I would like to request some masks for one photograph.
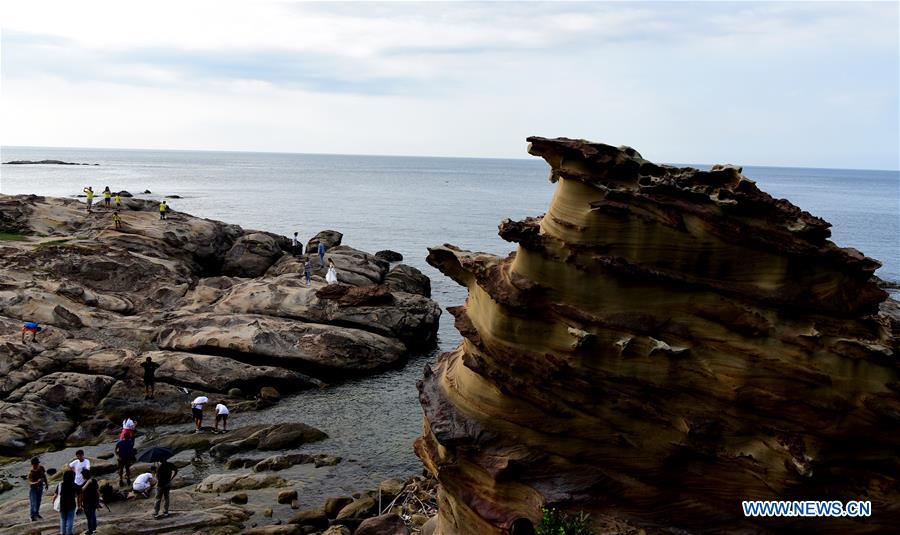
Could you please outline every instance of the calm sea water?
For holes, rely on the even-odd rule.
[[[98,192],[105,186],[137,193],[149,189],[155,195],[181,195],[170,203],[175,210],[289,235],[298,230],[304,239],[323,229],[341,230],[346,244],[372,252],[387,248],[401,252],[407,262],[432,277],[434,298],[444,307],[463,303],[466,292],[425,263],[426,247],[449,242],[468,249],[505,254],[513,247],[496,236],[497,224],[505,217],[516,219],[545,212],[555,187],[547,181],[547,165],[539,159],[511,160],[247,153],[3,147],[0,154],[1,161],[53,159],[101,164],[97,166],[0,166],[0,192],[7,194],[30,193],[59,196],[76,195],[88,184]],[[334,453],[356,461],[337,465],[325,479],[308,470],[297,469],[289,476],[304,482],[303,502],[318,506],[325,495],[370,488],[382,479],[410,474],[422,469],[410,448],[421,429],[421,414],[416,397],[415,383],[434,354],[413,357],[405,367],[370,378],[298,395],[252,418],[256,421],[302,420],[328,432],[332,438],[308,448],[312,451]],[[878,275],[900,282],[900,172],[880,171],[745,167],[744,174],[756,180],[761,188],[833,223],[833,241],[856,248],[884,263]],[[461,341],[446,313],[439,332],[439,351],[449,350]]]

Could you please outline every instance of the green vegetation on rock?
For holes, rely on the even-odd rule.
[[[593,532],[589,526],[590,522],[590,516],[582,511],[572,517],[554,508],[542,508],[543,516],[541,522],[536,531],[537,535],[593,535]]]

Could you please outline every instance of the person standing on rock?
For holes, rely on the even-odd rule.
[[[120,192],[117,192],[114,198],[115,209],[118,210],[121,208],[121,197]]]
[[[86,195],[87,208],[87,212],[90,213],[92,212],[92,205],[93,201],[94,193],[91,186],[86,187],[82,190]]]
[[[309,286],[311,285],[311,281],[312,269],[311,263],[308,257],[304,260],[304,276],[306,281],[306,285]]]
[[[325,265],[324,260],[325,256],[326,248],[323,242],[319,241],[317,248],[317,252],[320,259],[320,266],[324,266]]]
[[[123,471],[127,479],[127,486],[131,484],[131,480],[130,469],[135,457],[134,441],[131,437],[118,440],[114,452],[117,459],[117,467],[120,487],[124,486],[126,483],[123,479]]]
[[[294,232],[292,240],[292,253],[296,256],[302,254],[302,247],[299,240],[298,236],[298,232]]]
[[[329,266],[326,275],[326,280],[327,284],[336,284],[338,281],[336,270],[336,267],[332,259],[329,259]]]
[[[167,215],[168,207],[165,200],[162,200],[159,206],[160,218],[160,220],[165,220]]]
[[[163,517],[169,516],[170,498],[171,484],[178,472],[178,468],[173,464],[167,461],[163,461],[157,470],[157,493],[154,510],[154,518],[160,518],[160,505],[164,499]]]
[[[119,209],[116,209],[113,214],[113,216],[114,228],[118,230],[121,229],[121,216],[118,210]]]
[[[194,421],[196,427],[195,432],[199,433],[202,432],[203,408],[203,403],[201,402],[197,403],[198,400],[195,400],[195,402],[191,404],[192,414]]]
[[[160,365],[153,362],[151,357],[147,355],[145,362],[140,365],[144,370],[143,378],[145,389],[145,400],[153,400],[155,397],[155,371]]]
[[[110,209],[111,197],[112,199],[112,194],[109,188],[109,186],[106,186],[103,193],[104,197],[104,204],[106,209]]]
[[[71,470],[66,470],[63,475],[62,482],[58,484],[54,498],[54,508],[58,510],[60,521],[60,535],[74,535],[74,522],[76,511],[76,500],[80,490],[74,481],[75,477],[75,473]],[[56,505],[56,500],[57,496],[59,499],[58,508]]]
[[[78,510],[82,510],[80,491],[85,481],[84,475],[83,474],[84,470],[89,470],[91,465],[90,461],[84,457],[84,450],[76,450],[76,459],[69,463],[69,467],[74,471],[74,483],[78,490]]]
[[[96,533],[97,523],[96,516],[96,512],[99,507],[100,503],[99,483],[93,478],[89,469],[85,469],[83,473],[85,480],[81,493],[82,506],[87,523],[87,530],[85,535],[92,535]]]
[[[28,474],[27,479],[29,485],[30,515],[32,522],[43,518],[40,514],[40,507],[44,490],[49,490],[49,485],[45,469],[40,463],[40,459],[36,457],[31,459],[31,469]]]
[[[217,432],[220,420],[223,425],[223,432],[227,432],[227,419],[229,414],[229,410],[226,405],[220,402],[216,405],[215,410],[215,424],[214,428]]]

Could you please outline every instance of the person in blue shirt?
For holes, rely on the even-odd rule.
[[[22,344],[26,343],[26,334],[31,333],[31,341],[34,342],[36,338],[36,334],[41,331],[41,328],[37,322],[28,321],[24,323],[22,330]]]
[[[318,255],[320,259],[320,266],[324,266],[324,260],[326,248],[324,244],[320,241],[317,248]]]

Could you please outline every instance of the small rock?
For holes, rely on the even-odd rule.
[[[236,504],[248,504],[248,495],[245,493],[238,493],[231,497],[230,502]]]
[[[402,518],[395,514],[391,513],[364,520],[358,527],[353,535],[409,535],[409,531]]]
[[[298,499],[298,494],[296,490],[286,490],[278,493],[277,499],[277,503],[282,504],[290,504],[294,500]]]
[[[351,530],[345,526],[340,525],[336,525],[328,528],[328,529],[321,533],[321,535],[351,535]]]
[[[266,508],[263,512],[263,516],[266,517],[272,517],[273,513],[273,509],[271,508]]]
[[[166,195],[165,198],[176,199],[181,199],[182,197],[178,195]]]
[[[329,526],[329,520],[324,508],[312,508],[294,514],[288,522],[303,527],[309,526],[324,529]]]
[[[8,482],[5,478],[1,479],[0,480],[0,493],[2,493],[12,489],[13,485]]]
[[[377,507],[377,503],[375,499],[369,496],[364,496],[343,507],[336,517],[337,520],[350,519],[360,519],[365,518],[372,514]]]
[[[280,394],[276,388],[268,386],[260,388],[260,394],[259,394],[262,399],[273,400],[280,400]]]
[[[149,194],[153,193],[148,189],[145,189],[143,192],[143,194]]]
[[[244,397],[244,395],[241,389],[237,388],[231,388],[228,392],[228,396],[236,398],[240,398]]]
[[[353,498],[349,497],[331,497],[327,498],[323,507],[324,511],[329,518],[335,518],[340,511],[346,506],[353,502]]]
[[[381,494],[383,500],[387,500],[390,501],[401,493],[405,487],[405,483],[398,479],[390,479],[384,481],[379,485],[378,489]]]

